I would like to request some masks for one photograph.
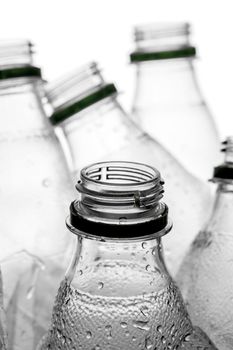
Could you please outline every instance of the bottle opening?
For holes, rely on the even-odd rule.
[[[144,184],[151,180],[154,180],[160,176],[158,172],[154,169],[139,163],[128,163],[121,162],[113,164],[107,163],[101,163],[98,168],[98,164],[87,168],[83,169],[81,173],[81,178],[92,181],[99,182],[103,184],[121,184],[128,185],[132,183],[140,183]]]
[[[80,199],[71,203],[71,209],[70,224],[75,228],[82,231],[91,233],[91,231],[99,235],[111,237],[128,237],[148,235],[162,230],[168,225],[167,216],[168,210],[165,204],[159,201],[163,195],[163,181],[158,170],[154,168],[140,163],[126,162],[104,162],[91,165],[85,168],[81,171],[81,175],[76,187],[80,195]]]
[[[194,47],[190,46],[189,38],[190,30],[190,23],[153,23],[155,24],[150,24],[138,26],[135,27],[134,38],[136,46],[136,50],[130,55],[131,59],[131,62],[135,62],[155,60],[176,58],[189,57],[194,56],[196,52]]]
[[[114,84],[107,84],[102,77],[101,71],[96,62],[91,62],[82,68],[66,75],[63,77],[52,83],[47,84],[46,93],[49,102],[53,108],[53,113],[50,118],[51,122],[55,125],[60,123],[70,117],[95,103],[100,101],[109,96],[116,94],[117,90]]]
[[[12,78],[31,77],[41,77],[41,72],[39,68],[32,66],[33,60],[33,45],[30,41],[26,40],[7,40],[9,41],[3,40],[5,41],[0,41],[0,80],[8,79]]]

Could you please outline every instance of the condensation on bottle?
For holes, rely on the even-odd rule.
[[[47,85],[47,97],[53,107],[54,111],[50,118],[52,122],[60,131],[62,143],[67,152],[71,171],[75,180],[81,168],[90,163],[103,160],[129,160],[147,163],[160,169],[163,173],[167,189],[165,197],[171,211],[174,225],[174,233],[164,238],[165,253],[170,274],[175,274],[185,253],[196,234],[205,221],[211,206],[212,199],[210,195],[208,186],[187,172],[179,162],[157,142],[137,126],[127,115],[119,103],[117,97],[117,90],[114,84],[110,84],[105,81],[96,63],[91,63],[82,68],[67,75]]]
[[[163,183],[159,172],[154,168],[143,164],[128,162],[104,162],[85,167],[81,173],[81,178],[76,186],[79,192],[80,199],[73,202],[70,207],[70,216],[67,221],[67,226],[77,237],[77,247],[68,270],[58,292],[53,312],[51,327],[39,346],[39,350],[102,349],[123,350],[156,349],[193,349],[212,350],[216,348],[201,329],[192,325],[179,290],[168,273],[163,258],[161,238],[171,230],[171,224],[168,218],[168,207],[161,200],[163,193]]]
[[[131,62],[136,66],[135,87],[132,108],[132,118],[147,132],[167,149],[181,162],[186,169],[199,178],[206,181],[211,177],[212,168],[219,160],[219,138],[217,127],[209,108],[204,99],[199,87],[196,76],[194,62],[196,58],[196,48],[191,45],[189,36],[191,31],[190,25],[186,23],[158,23],[136,26],[134,34],[136,50],[130,55]]]
[[[1,165],[0,178],[0,208],[1,212],[0,221],[0,257],[4,289],[4,301],[9,339],[9,349],[14,350],[18,349],[29,350],[35,349],[37,343],[48,327],[52,309],[52,303],[65,268],[72,244],[72,237],[66,233],[61,224],[65,218],[67,205],[73,197],[72,183],[62,150],[43,108],[42,102],[43,96],[43,83],[40,68],[33,66],[32,57],[33,48],[31,43],[19,40],[0,43],[0,109],[1,113],[0,152]]]
[[[198,234],[182,264],[177,276],[177,280],[187,304],[187,308],[194,323],[199,324],[211,338],[219,349],[226,350],[232,349],[233,339],[233,299],[232,295],[233,283],[233,261],[232,257],[233,243],[233,217],[232,219],[233,208],[233,137],[229,137],[223,144],[223,150],[225,153],[225,162],[219,166],[215,167],[214,171],[213,182],[217,184],[217,188],[214,207],[209,221]]]

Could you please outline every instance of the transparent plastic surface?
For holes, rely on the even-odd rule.
[[[158,210],[160,194],[153,202],[152,206],[142,207],[137,220],[134,216],[138,209],[129,204],[127,210],[123,193],[130,195],[134,184],[138,184],[139,192],[143,181],[136,178],[137,172],[132,176],[132,162],[126,170],[124,163],[117,164],[116,169],[119,165],[120,172],[114,171],[114,177],[106,176],[106,171],[110,176],[111,170],[99,164],[89,170],[89,187],[82,177],[81,198],[77,203],[77,211],[87,219],[93,222],[97,214],[99,220],[96,224],[96,228],[108,218],[108,238],[98,232],[88,230],[81,232],[72,225],[72,218],[68,222],[69,228],[78,235],[77,248],[66,276],[61,284],[54,307],[51,327],[47,335],[41,342],[40,349],[99,349],[103,350],[108,349],[134,350],[139,349],[176,349],[180,348],[191,349],[216,349],[201,330],[193,328],[182,299],[180,292],[167,272],[163,259],[163,253],[160,237],[169,231],[169,225],[159,232],[149,235],[142,230],[140,239],[131,234],[126,238],[111,238],[111,232],[114,228],[111,223],[115,224],[118,216],[118,225],[122,228],[128,224],[127,220],[119,221],[122,215],[127,212],[133,222],[140,222],[140,217],[146,219],[153,215],[155,219],[161,216]],[[91,202],[100,199],[98,209],[93,214]],[[139,194],[139,198],[149,199],[152,194],[149,189],[146,196]],[[99,167],[101,175],[100,179],[96,180]],[[116,164],[109,162],[109,168]],[[118,210],[114,203],[118,202]]]
[[[207,219],[212,200],[208,186],[200,181],[184,169],[180,163],[157,142],[139,128],[126,114],[118,102],[116,95],[112,95],[67,118],[59,125],[63,132],[64,140],[71,159],[71,169],[75,182],[81,168],[93,162],[105,160],[120,160],[144,162],[155,167],[161,171],[166,184],[167,191],[164,197],[169,206],[174,226],[174,233],[164,238],[166,260],[170,273],[174,276],[186,252],[196,233]],[[60,96],[50,93],[57,90],[55,83],[49,91],[49,96],[54,99],[53,105],[56,106],[55,111],[64,110],[74,103],[75,90],[77,92],[76,102],[90,93],[90,74],[85,77],[88,81],[88,89],[86,89],[86,80],[82,79],[69,88],[73,91],[65,93],[73,99],[64,101],[59,106]],[[102,76],[96,84],[96,73],[94,77],[91,92],[95,87],[96,91],[103,82]],[[62,85],[67,86],[66,78],[63,78]],[[62,84],[60,79],[57,84]]]
[[[64,228],[64,220],[66,216],[68,204],[73,196],[70,177],[62,151],[51,126],[43,111],[40,98],[42,81],[37,78],[26,78],[5,79],[0,82],[0,108],[1,112],[0,155],[1,162],[0,183],[0,201],[1,215],[0,220],[1,242],[0,257],[4,286],[4,304],[6,312],[9,340],[9,349],[19,349],[30,350],[35,349],[38,342],[48,326],[51,315],[52,304],[59,284],[66,267],[72,244],[72,238]]]
[[[190,172],[201,179],[206,180],[210,178],[213,166],[219,162],[219,137],[216,125],[208,107],[205,102],[197,82],[193,63],[195,57],[185,57],[181,58],[175,58],[136,62],[135,85],[135,89],[132,107],[132,117],[140,126],[174,155],[183,165]],[[155,26],[136,28],[136,47],[137,52],[153,52],[178,50],[182,50],[189,47],[187,24],[184,24],[183,33],[180,28],[174,25]],[[137,40],[138,35],[141,40]]]
[[[3,284],[1,270],[0,273],[0,349],[3,350],[7,350],[7,334],[6,323],[6,319],[4,307],[3,302]]]
[[[147,135],[140,130],[125,114],[115,99],[110,98],[102,103],[82,113],[75,119],[69,120],[62,125],[71,154],[73,162],[73,178],[77,179],[80,168],[91,162],[99,160],[128,160],[145,162],[160,169],[166,184],[167,191],[165,197],[170,209],[170,214],[173,220],[174,230],[173,234],[164,238],[165,253],[168,267],[170,272],[174,276],[185,253],[197,232],[208,217],[208,212],[202,210],[208,208],[211,202],[211,198],[208,187],[192,176],[162,147]]]
[[[187,255],[184,260],[177,276],[177,280],[187,305],[187,307],[193,322],[201,326],[220,349],[227,350],[232,349],[233,339],[232,329],[233,325],[233,300],[232,296],[233,282],[233,262],[232,258],[233,240],[233,223],[232,219],[233,205],[233,179],[215,179],[218,184],[214,208],[210,220],[206,226],[196,237]],[[225,165],[228,164],[232,167],[233,154],[232,149],[227,151]],[[233,143],[231,138],[231,148]]]

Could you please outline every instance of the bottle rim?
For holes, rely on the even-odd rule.
[[[144,40],[161,38],[166,37],[178,36],[189,35],[191,31],[191,27],[190,23],[186,22],[159,22],[155,23],[149,23],[135,26],[134,31],[134,38],[135,42],[143,41]]]
[[[159,200],[163,197],[163,181],[158,170],[150,166],[141,163],[122,161],[99,162],[86,167],[81,171],[81,175],[76,187],[80,195],[80,199],[73,202],[70,207],[70,216],[67,222],[67,226],[73,232],[79,235],[80,231],[98,236],[112,238],[134,238],[152,234],[161,236],[168,232],[168,209],[166,205]]]
[[[113,96],[117,94],[117,90],[114,84],[110,83],[106,83],[101,73],[101,70],[96,62],[90,62],[84,66],[65,75],[61,78],[54,82],[48,83],[45,89],[48,101],[53,106],[53,112],[50,117],[52,124],[56,125],[63,122],[68,118],[94,104],[112,95]]]
[[[154,23],[143,25],[136,26],[134,30],[134,39],[136,46],[136,50],[130,54],[130,59],[132,63],[138,63],[147,61],[158,60],[174,59],[190,57],[191,58],[196,55],[196,51],[195,47],[191,46],[189,42],[189,36],[191,29],[190,24],[186,22],[163,22],[159,23]]]

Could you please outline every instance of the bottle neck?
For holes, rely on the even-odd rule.
[[[217,233],[226,233],[233,234],[232,230],[233,224],[232,214],[233,212],[233,182],[228,184],[220,183],[218,186],[214,206],[212,213],[211,218],[208,224],[207,229]]]
[[[158,60],[136,63],[136,89],[134,99],[134,106],[139,107],[147,106],[148,107],[161,105],[164,108],[173,108],[174,105],[179,105],[195,104],[203,102],[199,88],[196,79],[193,64],[193,58],[177,58],[172,59]]]
[[[60,125],[63,131],[71,156],[72,170],[75,176],[83,166],[85,166],[97,160],[102,160],[104,155],[106,159],[117,150],[121,149],[125,144],[130,142],[130,135],[133,135],[137,129],[127,116],[119,104],[115,96],[111,96],[99,102],[94,104],[69,118]],[[129,134],[129,128],[131,131]]]
[[[144,293],[152,292],[159,288],[163,289],[169,283],[170,279],[165,266],[163,256],[163,252],[161,242],[161,238],[155,238],[142,241],[105,241],[95,240],[84,237],[78,237],[77,247],[71,264],[66,276],[70,284],[77,290],[87,293],[95,294],[95,295],[124,297],[140,295]],[[122,283],[122,288],[118,287],[114,289],[114,278],[124,279],[124,283]],[[132,273],[135,269],[135,275]],[[141,283],[138,282],[141,278]]]
[[[42,100],[44,98],[43,83],[40,77],[18,77],[16,78],[0,80],[0,108],[3,112],[4,118],[1,129],[2,137],[6,136],[8,138],[8,133],[13,135],[15,137],[23,137],[24,133],[28,134],[39,129],[43,129],[48,132],[51,127],[49,122],[45,115]]]

